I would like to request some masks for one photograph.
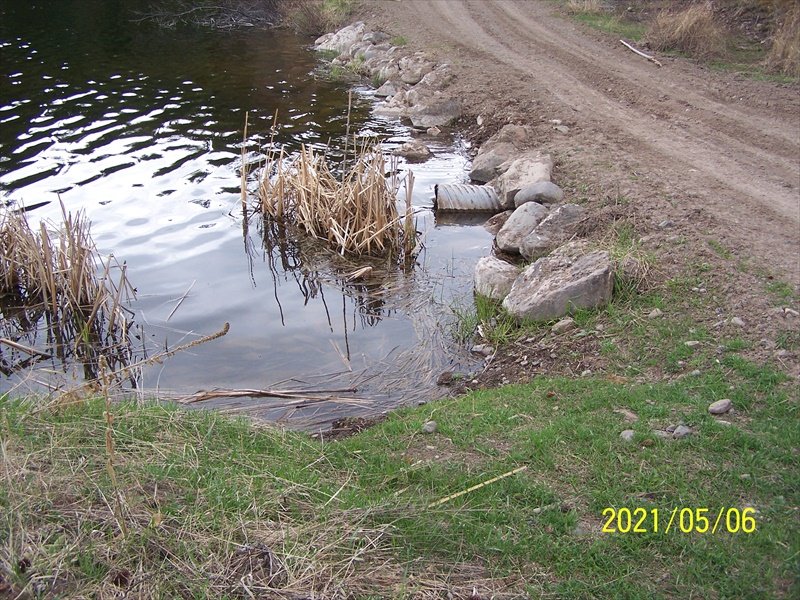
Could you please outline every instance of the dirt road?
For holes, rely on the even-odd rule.
[[[551,3],[525,0],[367,0],[360,16],[372,24],[407,38],[410,46],[428,50],[442,62],[451,62],[458,76],[453,92],[462,97],[471,123],[480,114],[491,128],[507,121],[535,123],[543,145],[555,154],[562,179],[588,178],[607,190],[614,187],[654,222],[664,218],[688,222],[700,236],[720,241],[740,258],[753,258],[797,287],[800,281],[800,91],[796,86],[749,80],[735,74],[715,72],[684,59],[665,59],[662,69],[629,51],[614,38],[594,32],[562,16]],[[571,129],[565,135],[554,130],[550,119],[560,119]]]

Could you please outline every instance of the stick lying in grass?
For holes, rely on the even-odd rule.
[[[652,56],[642,52],[623,40],[619,40],[622,44],[635,53],[641,56],[654,63],[659,67],[663,66],[661,62],[656,59]]]
[[[443,498],[428,505],[429,509],[440,505],[473,491],[480,489],[498,481],[520,472],[527,470],[528,466],[524,465],[508,472],[461,491]]]

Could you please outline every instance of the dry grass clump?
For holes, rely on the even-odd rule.
[[[62,359],[73,355],[89,362],[90,371],[96,376],[98,350],[103,349],[114,357],[128,347],[126,315],[122,303],[130,298],[133,291],[127,280],[125,267],[100,257],[89,235],[89,222],[82,212],[73,216],[62,207],[64,221],[61,227],[51,231],[44,221],[34,231],[21,212],[6,212],[0,220],[0,289],[4,317],[13,312],[20,323],[20,336],[26,335],[43,314],[46,320],[48,340],[54,354]],[[118,278],[112,279],[112,268],[118,268]]]
[[[365,142],[356,149],[355,156],[344,170],[340,181],[334,173],[334,167],[327,157],[305,146],[295,155],[287,156],[283,150],[269,152],[259,190],[260,205],[263,213],[281,223],[294,226],[303,232],[316,238],[325,240],[341,254],[370,255],[397,255],[405,250],[408,255],[415,241],[412,228],[402,226],[396,203],[399,181],[393,164],[387,164],[379,146]],[[393,173],[387,179],[386,171]]]
[[[795,77],[800,77],[800,5],[794,3],[783,15],[771,40],[771,46],[766,59],[766,66],[771,71]]]
[[[602,14],[605,10],[604,3],[599,0],[569,0],[566,6],[567,12],[571,14]]]
[[[716,19],[712,7],[709,3],[699,3],[676,12],[667,10],[660,12],[656,17],[648,29],[645,38],[651,48],[661,51],[668,50],[675,50],[686,53],[698,59],[709,59],[724,56],[726,49],[726,32]]]

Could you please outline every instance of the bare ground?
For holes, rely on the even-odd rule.
[[[509,121],[534,126],[538,145],[552,153],[556,162],[554,178],[572,200],[585,198],[591,208],[623,203],[632,207],[632,217],[647,250],[657,257],[658,276],[663,280],[683,274],[693,265],[705,263],[718,307],[714,314],[696,314],[697,321],[710,325],[722,317],[739,316],[746,320],[749,339],[771,341],[788,328],[798,329],[797,320],[775,317],[776,300],[764,291],[770,281],[786,282],[794,292],[793,299],[776,302],[795,305],[800,284],[800,88],[796,85],[753,80],[733,73],[718,72],[683,58],[661,57],[663,69],[628,51],[617,39],[572,22],[554,3],[531,0],[364,0],[358,17],[376,28],[407,38],[409,47],[429,51],[438,61],[451,64],[458,77],[450,92],[464,100],[465,114],[457,126],[477,145]],[[525,379],[530,373],[501,369],[496,376],[514,380]],[[797,373],[796,353],[779,359],[790,373]],[[764,358],[775,353],[771,343],[760,344],[754,352]],[[553,119],[561,120],[570,130],[563,134],[554,128]],[[570,366],[568,370],[580,372],[585,363]]]

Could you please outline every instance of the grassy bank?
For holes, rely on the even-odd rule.
[[[377,426],[349,439],[329,443],[211,414],[161,406],[115,405],[110,424],[100,400],[42,411],[34,401],[0,400],[0,478],[0,597],[162,597],[309,597],[437,597],[448,592],[467,599],[475,586],[481,597],[548,594],[559,598],[788,597],[797,592],[798,563],[796,457],[799,436],[795,390],[775,371],[748,363],[732,352],[705,374],[680,383],[636,384],[601,379],[542,378],[531,384],[480,392],[397,413]],[[712,521],[720,507],[754,508],[754,533],[664,531],[672,507],[708,508]],[[648,533],[602,533],[605,507],[660,509],[658,533],[649,518],[642,524]],[[737,411],[720,424],[706,412],[709,402],[730,397]],[[683,422],[695,431],[686,439],[662,439],[652,431]],[[434,506],[435,502],[523,466],[524,470]],[[420,426],[431,418],[439,424],[436,433],[423,434]],[[636,432],[630,443],[619,438],[622,429]]]

